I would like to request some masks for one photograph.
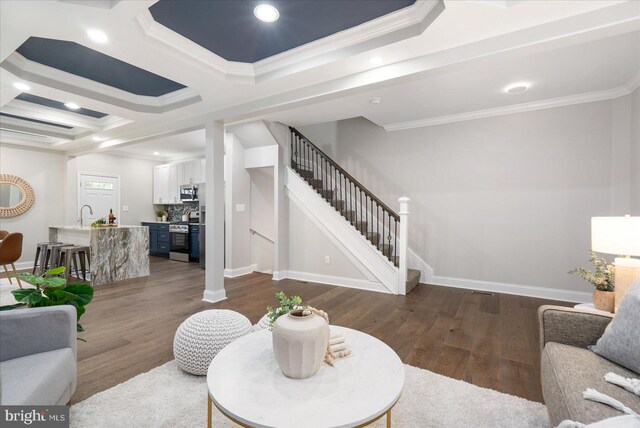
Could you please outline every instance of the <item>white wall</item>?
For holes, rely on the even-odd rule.
[[[64,224],[64,217],[66,193],[66,165],[67,157],[61,154],[30,149],[24,149],[6,145],[0,145],[0,172],[17,175],[26,180],[33,187],[36,197],[36,201],[32,208],[23,215],[13,218],[0,218],[0,229],[23,233],[23,252],[18,264],[19,268],[30,267],[35,257],[36,243],[43,241],[48,241],[48,225]]]
[[[66,218],[66,224],[76,224],[79,215],[78,210],[78,172],[115,175],[120,176],[121,200],[121,206],[129,206],[129,212],[121,211],[118,223],[125,225],[139,225],[141,221],[155,219],[153,200],[153,167],[161,163],[148,160],[102,154],[90,154],[76,157],[69,160],[67,166],[67,193],[68,191]]]
[[[612,100],[388,133],[362,117],[337,122],[337,152],[334,159],[390,206],[397,208],[398,196],[411,197],[410,247],[432,266],[438,276],[497,282],[576,291],[591,291],[591,286],[567,273],[573,266],[586,266],[590,245],[590,220],[592,216],[613,215],[612,206],[623,203],[613,197],[613,182],[621,179],[611,170],[620,157],[614,156],[614,125],[623,127],[624,119],[614,118],[614,114],[630,114],[623,108],[614,109]],[[328,135],[333,134],[336,123],[328,125]],[[634,152],[637,159],[637,126]],[[637,162],[634,169],[637,185]],[[638,108],[636,93],[633,104]],[[623,131],[616,138],[625,138]]]
[[[225,139],[225,146],[226,160],[229,164],[225,186],[226,212],[226,227],[225,275],[235,276],[234,270],[242,270],[245,274],[247,269],[251,264],[251,240],[250,236],[251,214],[251,178],[245,167],[244,148],[238,139],[231,133],[227,133]],[[244,205],[244,211],[238,211],[238,205]]]
[[[640,216],[640,89],[636,89],[630,96],[631,122],[631,137],[630,135],[631,145],[630,155],[631,183],[630,189],[631,197],[631,213],[636,216]]]
[[[338,135],[338,122],[332,122],[324,124],[318,124],[303,126],[297,128],[303,135],[330,157],[335,157],[337,153]]]
[[[366,278],[314,222],[309,219],[305,213],[301,211],[295,203],[289,203],[289,251],[288,270],[292,272],[302,272],[306,274],[314,274],[339,278],[366,280]],[[326,264],[325,259],[328,255],[331,264]]]
[[[251,178],[251,189],[250,216],[251,228],[259,233],[251,235],[251,264],[256,266],[256,271],[260,272],[273,273],[274,251],[275,229],[274,206],[274,167],[263,167],[261,168],[253,168],[248,170]]]

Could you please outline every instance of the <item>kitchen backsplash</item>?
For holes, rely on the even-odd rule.
[[[164,209],[168,214],[168,221],[180,221],[182,216],[186,211],[190,211],[193,213],[199,213],[199,202],[185,202],[181,204],[164,205]]]

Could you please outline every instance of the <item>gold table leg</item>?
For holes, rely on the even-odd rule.
[[[387,428],[391,428],[391,409],[389,409],[387,413],[387,419],[386,417],[387,424]]]
[[[207,404],[208,410],[207,427],[210,428],[212,427],[212,403],[210,395],[207,392],[207,394],[208,406]]]

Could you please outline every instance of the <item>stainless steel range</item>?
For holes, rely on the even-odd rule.
[[[189,229],[188,222],[177,222],[169,224],[170,240],[170,249],[169,256],[171,260],[183,261],[184,262],[189,262]]]

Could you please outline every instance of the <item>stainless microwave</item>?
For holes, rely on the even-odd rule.
[[[180,197],[180,201],[185,202],[198,201],[198,187],[195,185],[184,185],[180,187],[179,191]]]

